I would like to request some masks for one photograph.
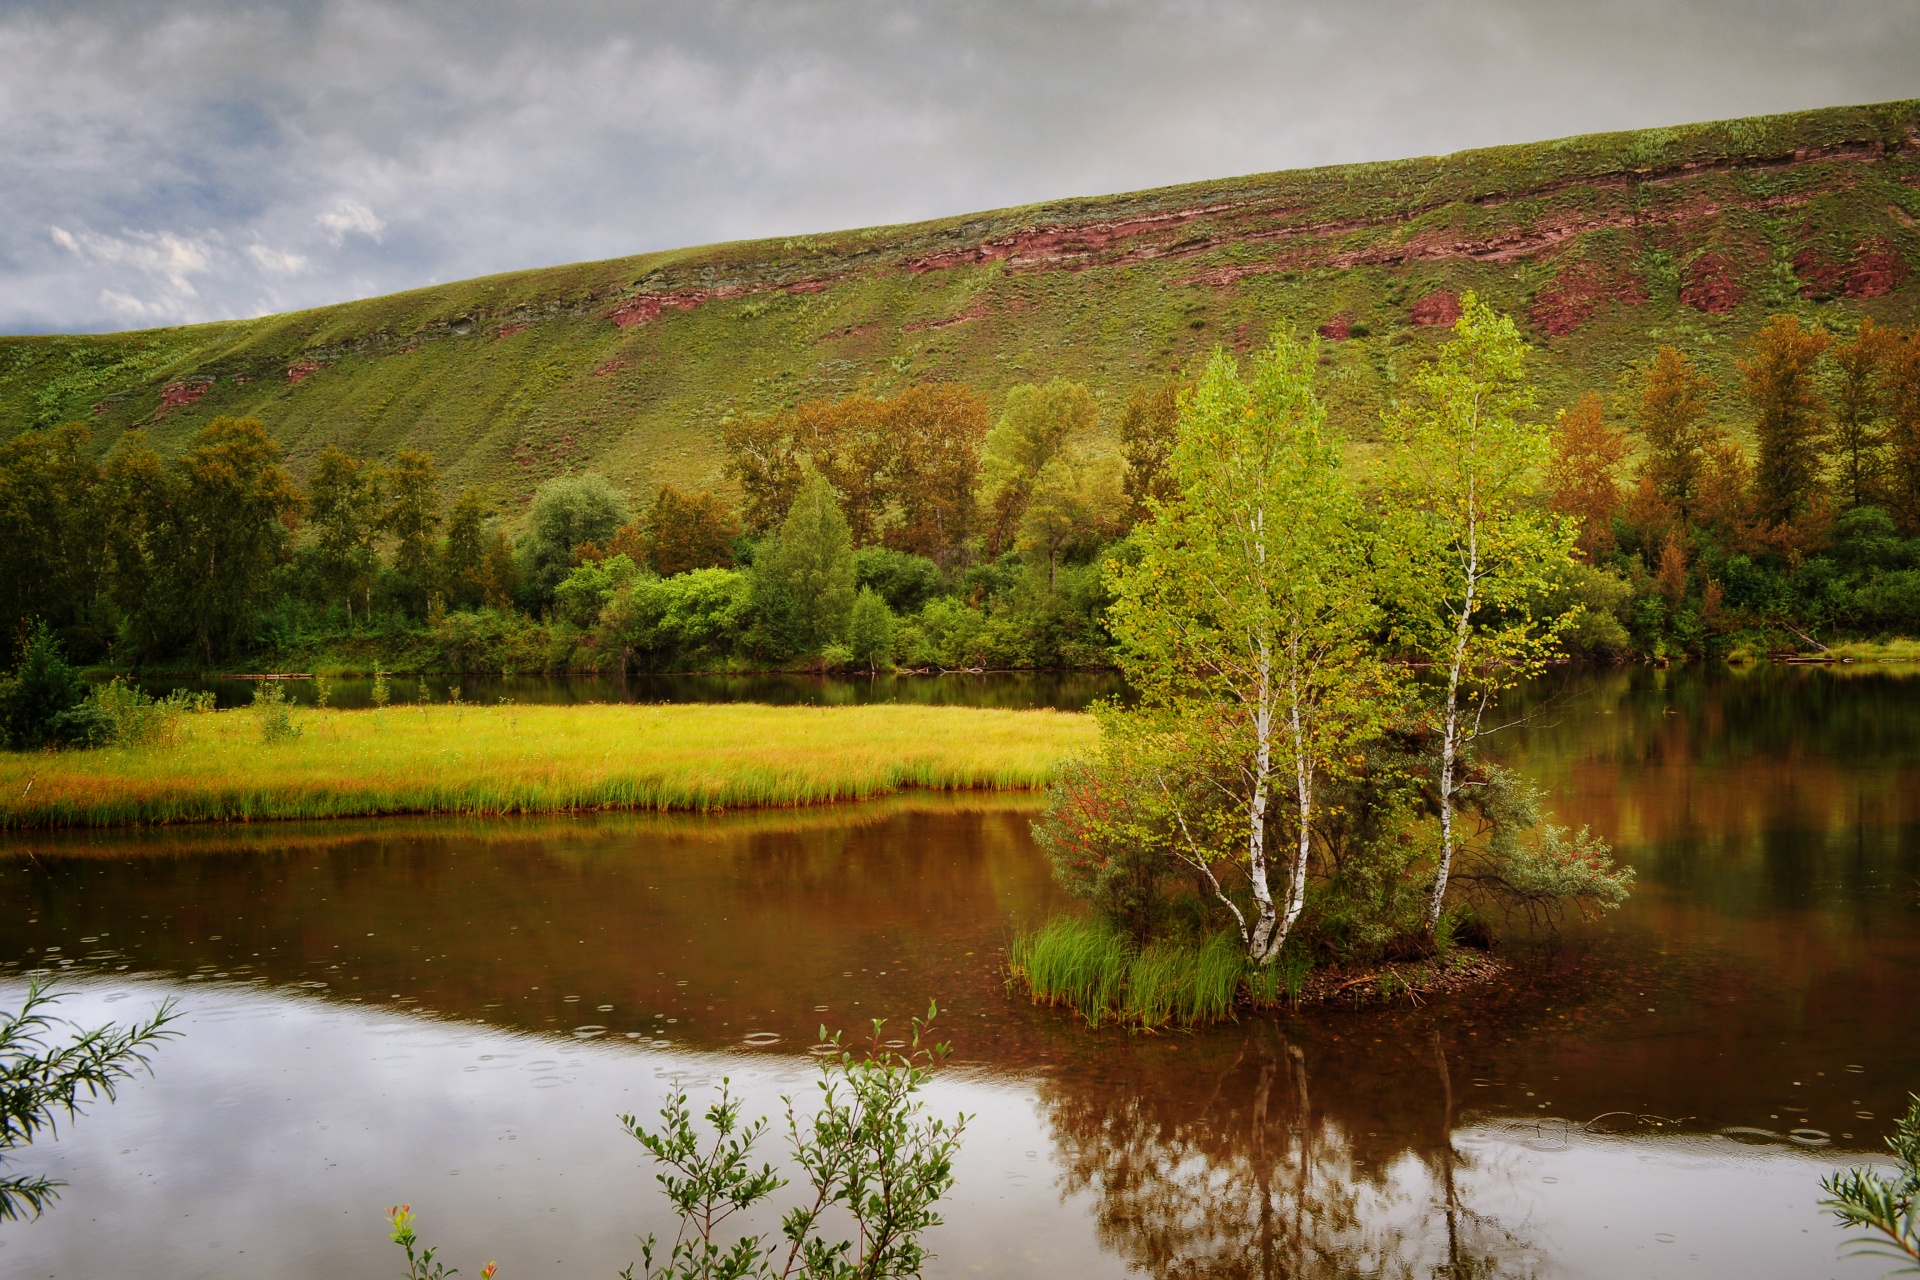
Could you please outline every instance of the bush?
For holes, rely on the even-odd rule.
[[[186,715],[210,713],[214,708],[215,696],[212,692],[192,693],[178,689],[160,699],[154,698],[116,678],[106,685],[96,688],[91,695],[91,704],[104,724],[106,742],[123,747],[177,746],[184,736],[183,720]]]
[[[905,615],[916,613],[931,599],[943,592],[943,579],[938,566],[927,558],[884,548],[866,548],[854,553],[856,586],[877,592],[895,613]]]
[[[747,573],[709,567],[662,579],[640,574],[627,588],[618,590],[602,614],[599,642],[626,650],[634,666],[653,670],[686,669],[702,662],[727,656],[754,619],[751,580]]]
[[[110,728],[98,711],[87,703],[87,686],[77,671],[68,664],[53,633],[41,622],[32,631],[17,667],[10,677],[0,678],[0,743],[13,750],[95,745],[106,740]]]
[[[563,619],[582,629],[590,628],[599,622],[602,612],[620,589],[631,587],[640,576],[639,568],[625,554],[617,554],[598,561],[583,562],[554,588],[554,611]]]
[[[292,722],[289,705],[284,691],[276,681],[261,681],[255,690],[251,709],[256,719],[262,744],[275,745],[296,740],[301,734],[300,728]]]

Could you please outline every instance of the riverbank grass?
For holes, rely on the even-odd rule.
[[[1024,790],[1046,786],[1062,759],[1090,748],[1098,731],[1090,717],[1068,713],[886,704],[832,708],[728,704],[539,706],[438,704],[355,711],[292,709],[284,725],[252,708],[193,717],[172,745],[0,755],[0,830],[412,814],[509,814],[586,810],[701,811],[861,800],[908,790]]]
[[[1173,1025],[1205,1025],[1234,1019],[1242,1005],[1258,1011],[1338,1003],[1356,1006],[1451,993],[1492,982],[1508,967],[1483,951],[1455,947],[1420,960],[1363,964],[1318,964],[1304,950],[1289,946],[1273,964],[1250,969],[1239,939],[1232,931],[1218,932],[1198,942],[1162,938],[1142,947],[1121,932],[1096,919],[1062,916],[1014,940],[1007,953],[1012,982],[1026,988],[1037,1004],[1070,1008],[1095,1027],[1110,1021],[1147,1029]]]
[[[1010,970],[1017,981],[1025,984],[1037,1003],[1066,1006],[1080,1013],[1092,1025],[1117,1021],[1148,1027],[1215,1022],[1231,1018],[1248,973],[1240,943],[1232,933],[1218,933],[1197,945],[1165,938],[1140,948],[1124,935],[1094,920],[1059,916],[1036,931],[1016,939],[1009,951]]]

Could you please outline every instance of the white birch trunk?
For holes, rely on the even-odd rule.
[[[1460,730],[1458,709],[1459,691],[1466,662],[1479,575],[1476,495],[1471,481],[1468,488],[1467,559],[1464,590],[1449,669],[1449,680],[1445,707],[1439,794],[1441,834],[1441,848],[1426,924],[1429,935],[1436,933],[1449,882],[1454,843],[1452,824],[1456,766],[1459,754]]]

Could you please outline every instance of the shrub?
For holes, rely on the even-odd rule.
[[[301,729],[292,722],[289,705],[284,690],[274,681],[261,681],[255,689],[252,708],[258,727],[261,742],[269,746],[293,741],[300,736]]]
[[[1874,1168],[1858,1168],[1828,1176],[1821,1184],[1828,1197],[1821,1203],[1847,1227],[1866,1227],[1876,1234],[1849,1242],[1854,1253],[1885,1257],[1902,1264],[1895,1270],[1920,1274],[1920,1095],[1910,1095],[1910,1108],[1885,1142],[1899,1164],[1891,1175]]]
[[[909,615],[919,611],[928,601],[942,592],[943,578],[937,565],[927,558],[885,548],[870,547],[856,551],[854,558],[857,587],[876,591],[896,614]]]
[[[0,678],[0,743],[13,750],[92,745],[104,741],[109,730],[99,713],[87,703],[87,686],[78,673],[66,661],[58,641],[44,623],[37,624],[30,635],[19,664],[11,676]]]
[[[618,590],[633,587],[641,572],[625,554],[616,554],[597,561],[587,561],[578,565],[553,590],[554,611],[563,619],[582,629],[593,627]]]
[[[116,677],[106,685],[96,688],[91,695],[91,703],[105,725],[105,742],[124,747],[176,746],[184,737],[184,716],[213,712],[215,696],[212,692],[191,693],[178,689],[158,700]]]

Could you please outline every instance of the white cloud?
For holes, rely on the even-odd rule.
[[[261,243],[254,243],[246,247],[245,252],[248,258],[263,270],[276,275],[292,275],[304,272],[310,264],[307,256],[297,253],[273,249]]]
[[[318,215],[315,221],[322,229],[330,244],[339,247],[347,235],[357,233],[379,242],[386,223],[362,202],[349,198],[341,198],[329,209]]]
[[[869,225],[1201,178],[1910,95],[1920,55],[1920,7],[1911,0],[1690,0],[1590,0],[1576,7],[1519,0],[1185,0],[1173,5],[1114,0],[729,0],[706,6],[640,0],[25,0],[0,9],[0,330],[117,326],[129,314],[102,291],[204,318],[248,314],[265,299],[294,308],[485,273],[744,237]]]

